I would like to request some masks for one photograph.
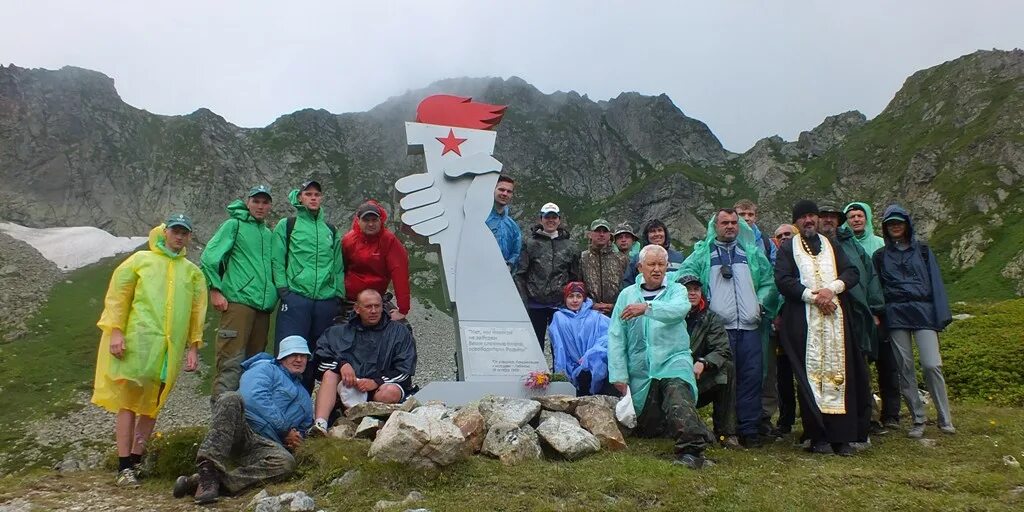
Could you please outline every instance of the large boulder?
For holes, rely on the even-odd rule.
[[[464,445],[465,438],[459,428],[449,420],[431,418],[425,415],[417,415],[399,410],[391,416],[378,433],[369,450],[369,456],[376,460],[400,462],[418,468],[431,469],[452,464],[465,457]]]
[[[434,403],[430,403],[419,406],[411,413],[439,420],[450,418],[453,412],[444,404],[439,402]]]
[[[541,440],[567,460],[576,460],[599,451],[601,447],[600,441],[592,434],[581,427],[577,419],[565,413],[545,411],[542,415],[543,419],[540,425],[536,430]]]
[[[485,419],[488,429],[498,424],[511,423],[517,426],[523,426],[533,420],[541,410],[541,404],[533,400],[494,396],[488,396],[480,401],[479,410]]]
[[[541,459],[543,455],[536,431],[528,425],[518,425],[514,423],[498,423],[489,429],[483,444],[482,453],[498,458],[504,464],[513,465],[524,461]]]
[[[595,436],[600,442],[602,447],[609,450],[620,450],[626,448],[626,443],[621,431],[619,430],[613,407],[609,406],[610,400],[598,397],[582,397],[590,400],[580,400],[575,411],[575,415],[579,420],[581,426]]]
[[[382,419],[387,419],[393,413],[397,411],[410,412],[419,406],[419,404],[415,397],[411,397],[399,404],[390,404],[378,402],[365,402],[349,408],[345,411],[345,416],[354,422],[358,422],[364,417],[370,416]]]
[[[458,427],[463,434],[466,440],[465,448],[468,454],[476,453],[481,450],[487,432],[485,419],[479,411],[478,406],[466,406],[458,410],[452,418],[453,423]]]
[[[539,402],[544,410],[560,412],[572,413],[577,405],[578,397],[567,395],[542,395],[533,397],[532,400]]]

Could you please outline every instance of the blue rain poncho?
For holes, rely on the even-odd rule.
[[[592,299],[586,299],[579,310],[575,312],[567,308],[561,308],[555,313],[548,330],[552,345],[555,371],[565,373],[575,387],[579,388],[577,379],[581,371],[589,371],[591,376],[589,393],[598,394],[607,382],[608,372],[608,360],[607,362],[609,318],[592,309],[593,303]]]

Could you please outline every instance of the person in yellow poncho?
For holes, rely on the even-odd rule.
[[[198,267],[185,258],[186,248],[191,239],[192,223],[184,214],[174,214],[163,224],[154,228],[149,234],[149,250],[138,251],[117,267],[113,273],[105,298],[105,307],[98,324],[102,331],[98,354],[92,402],[117,415],[115,431],[119,462],[117,485],[122,486],[138,485],[135,467],[141,462],[146,442],[152,433],[158,413],[166,401],[181,368],[182,354],[186,354],[185,371],[194,371],[198,364],[198,350],[201,344],[207,306],[206,281]]]

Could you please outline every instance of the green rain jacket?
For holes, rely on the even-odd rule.
[[[623,382],[628,383],[635,410],[638,416],[644,408],[652,379],[679,378],[689,385],[696,401],[698,391],[693,372],[693,365],[685,318],[690,308],[685,287],[673,281],[666,280],[666,288],[653,300],[646,303],[650,306],[643,316],[623,321],[620,314],[628,305],[645,303],[639,284],[632,285],[622,290],[616,302],[608,335],[608,355],[609,383]]]
[[[297,211],[295,223],[287,250],[287,268],[285,268],[287,219],[281,219],[274,228],[272,265],[273,271],[273,281],[276,288],[286,288],[293,292],[314,300],[325,300],[345,296],[343,266],[343,260],[341,254],[340,237],[328,225],[324,219],[326,213],[322,207],[315,214],[308,211],[299,201],[299,189],[294,189],[289,194],[289,201]]]
[[[774,280],[774,269],[762,250],[758,249],[753,230],[742,219],[739,223],[740,232],[736,240],[746,255],[758,301],[763,308],[762,322],[770,322],[778,313],[780,306],[779,295]],[[701,279],[704,297],[710,297],[710,268],[711,256],[710,252],[716,238],[715,221],[716,214],[708,221],[706,238],[696,243],[691,254],[685,259],[681,268],[669,274],[668,279],[673,282],[686,275],[694,275]]]
[[[869,258],[879,249],[885,245],[883,238],[874,233],[872,208],[867,203],[861,202],[852,202],[844,208],[844,213],[848,213],[852,206],[858,206],[864,210],[867,222],[863,233],[860,236],[854,235],[855,240],[863,247]]]
[[[844,251],[851,264],[857,268],[860,276],[858,285],[848,290],[852,308],[850,322],[852,332],[862,350],[873,360],[877,360],[879,345],[878,334],[873,315],[879,315],[884,313],[884,297],[880,282],[871,257],[859,243],[851,228],[845,224],[838,229],[835,241]]]
[[[244,201],[236,200],[226,207],[230,218],[221,225],[205,247],[200,260],[200,266],[210,289],[219,290],[230,303],[242,304],[260,311],[271,311],[278,300],[272,277],[272,233],[265,223],[256,219],[250,214]]]

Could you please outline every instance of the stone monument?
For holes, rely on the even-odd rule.
[[[439,246],[445,296],[456,324],[458,380],[474,383],[473,391],[517,396],[527,392],[521,381],[532,371],[545,371],[547,364],[523,304],[495,239],[485,222],[493,206],[493,192],[503,165],[493,157],[496,135],[495,129],[507,107],[473,102],[468,98],[446,95],[434,95],[422,100],[417,109],[416,122],[406,122],[406,130],[409,155],[423,155],[427,172],[403,177],[394,184],[401,194],[402,222],[414,232]],[[447,395],[460,386],[439,382],[429,384],[419,393],[429,395],[438,392]],[[552,383],[558,392],[572,394],[573,388],[566,383]],[[452,402],[461,400],[450,396],[440,397],[428,396]]]

